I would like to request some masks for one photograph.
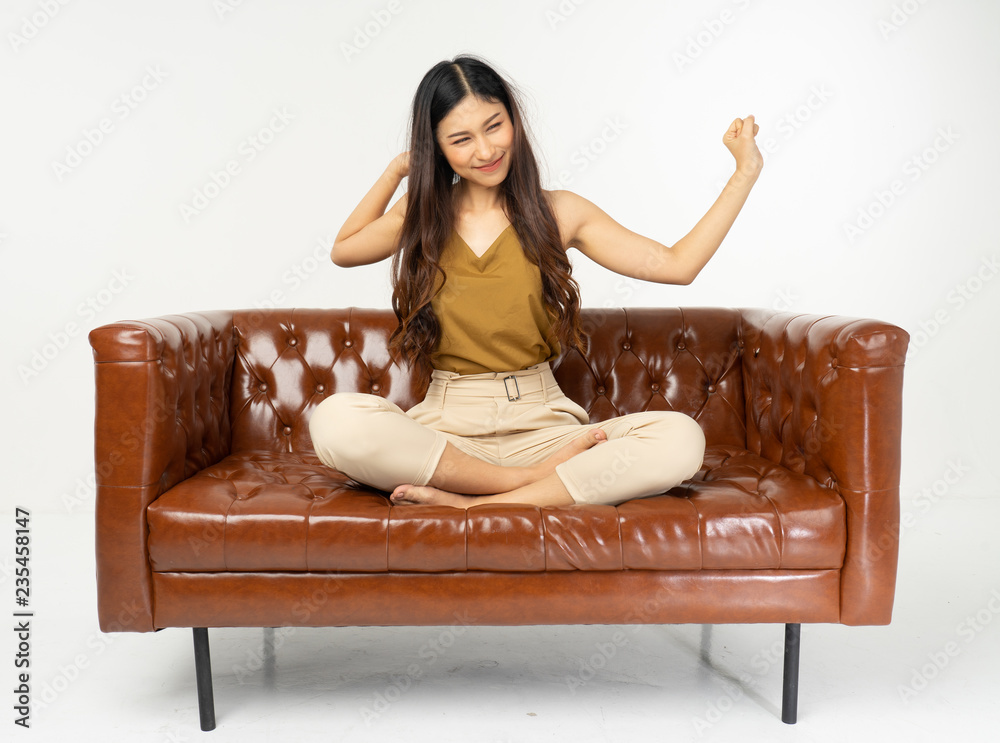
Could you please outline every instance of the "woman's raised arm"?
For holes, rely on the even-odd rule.
[[[600,265],[625,276],[661,283],[689,284],[713,256],[734,222],[759,175],[763,161],[754,139],[759,129],[751,115],[743,119],[735,119],[722,139],[736,160],[736,170],[715,202],[689,233],[670,247],[628,230],[587,199],[566,191],[552,192],[553,202],[567,246],[576,248]]]
[[[409,173],[409,153],[402,153],[393,160],[348,218],[337,235],[331,251],[331,259],[337,266],[348,267],[371,264],[388,258],[394,251],[406,208],[406,197],[405,193],[387,213],[386,207],[402,180]]]

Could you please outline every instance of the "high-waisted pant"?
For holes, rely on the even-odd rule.
[[[425,399],[408,411],[377,395],[354,393],[334,393],[315,409],[309,423],[313,446],[321,461],[359,482],[387,492],[402,484],[428,485],[448,442],[473,457],[501,466],[530,466],[542,461],[589,429],[602,428],[608,440],[585,450],[557,466],[555,472],[576,503],[612,504],[663,492],[696,474],[702,464],[706,442],[700,426],[690,416],[675,412],[639,412],[590,425],[586,411],[562,393],[547,362],[521,371],[464,375],[434,370]]]

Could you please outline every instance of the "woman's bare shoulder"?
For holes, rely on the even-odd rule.
[[[546,196],[559,226],[564,244],[567,248],[572,243],[580,227],[587,219],[594,206],[591,202],[575,193],[567,190],[542,191]]]
[[[593,203],[587,199],[571,191],[561,189],[555,190],[543,191],[549,201],[551,208],[561,217],[570,218],[574,216],[582,216],[595,207]]]

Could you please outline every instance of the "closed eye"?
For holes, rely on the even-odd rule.
[[[487,132],[492,131],[502,126],[503,122],[499,121],[492,124],[487,128]],[[452,144],[455,145],[463,144],[471,139],[468,137],[463,137],[457,140],[453,140]]]

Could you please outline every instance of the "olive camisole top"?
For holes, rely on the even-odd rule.
[[[440,340],[431,355],[432,366],[436,369],[463,374],[515,371],[555,359],[560,349],[552,317],[543,304],[540,269],[525,256],[513,225],[508,226],[481,257],[477,255],[454,230],[443,247],[439,263],[447,276],[433,296],[431,304],[440,326]]]

